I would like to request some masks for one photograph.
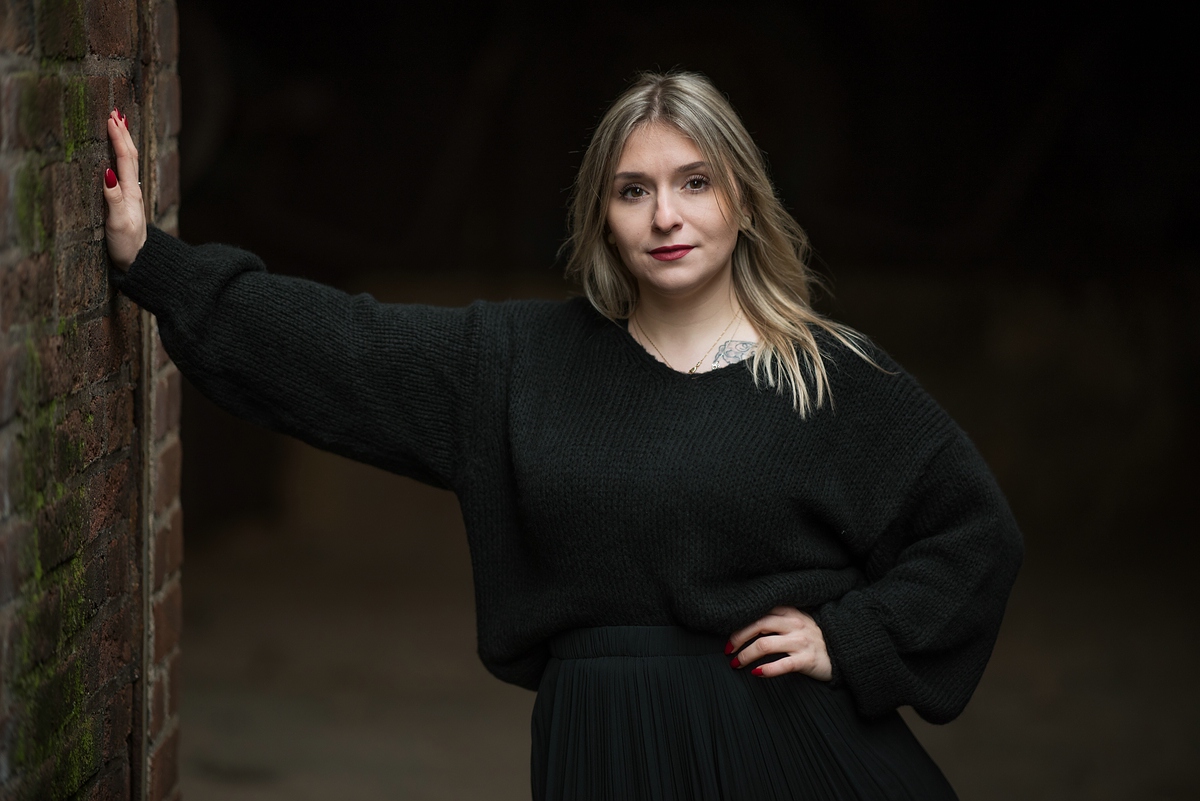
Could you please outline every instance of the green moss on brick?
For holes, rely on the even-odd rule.
[[[88,125],[86,103],[86,84],[81,78],[68,79],[65,88],[63,110],[63,137],[65,162],[71,162],[76,151],[83,147]]]
[[[15,184],[15,201],[17,222],[18,242],[25,249],[34,253],[43,251],[47,243],[47,234],[45,223],[44,208],[49,199],[47,193],[40,162],[31,159],[17,173]]]

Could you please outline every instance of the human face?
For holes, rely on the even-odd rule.
[[[737,216],[728,198],[712,181],[712,168],[694,142],[671,126],[656,123],[639,127],[630,135],[618,161],[607,212],[607,223],[622,261],[638,281],[640,293],[680,299],[704,297],[727,290],[731,272],[731,259],[738,233]]]

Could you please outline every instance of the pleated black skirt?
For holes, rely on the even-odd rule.
[[[531,769],[534,801],[585,801],[596,799],[631,801],[763,801],[778,799],[833,801],[900,799],[935,801],[956,798],[954,791],[897,713],[866,721],[858,715],[847,692],[797,673],[771,678],[753,677],[749,668],[731,669],[722,639],[673,627],[622,626],[573,630],[554,638],[533,711]]]

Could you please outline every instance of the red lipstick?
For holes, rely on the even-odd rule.
[[[662,261],[676,260],[684,256],[693,249],[694,246],[684,245],[674,245],[672,246],[665,246],[651,250],[649,253],[656,259]]]

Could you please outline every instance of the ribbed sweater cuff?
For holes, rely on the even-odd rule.
[[[142,307],[155,314],[167,306],[167,299],[187,289],[190,245],[150,224],[147,239],[134,261],[124,273],[113,267],[109,272],[110,280],[115,287]]]
[[[894,709],[888,699],[895,697],[888,680],[894,673],[894,647],[886,630],[859,598],[853,609],[840,608],[848,600],[844,598],[820,607],[814,617],[822,631],[833,668],[832,685],[848,687],[862,713],[869,716],[882,714]]]

